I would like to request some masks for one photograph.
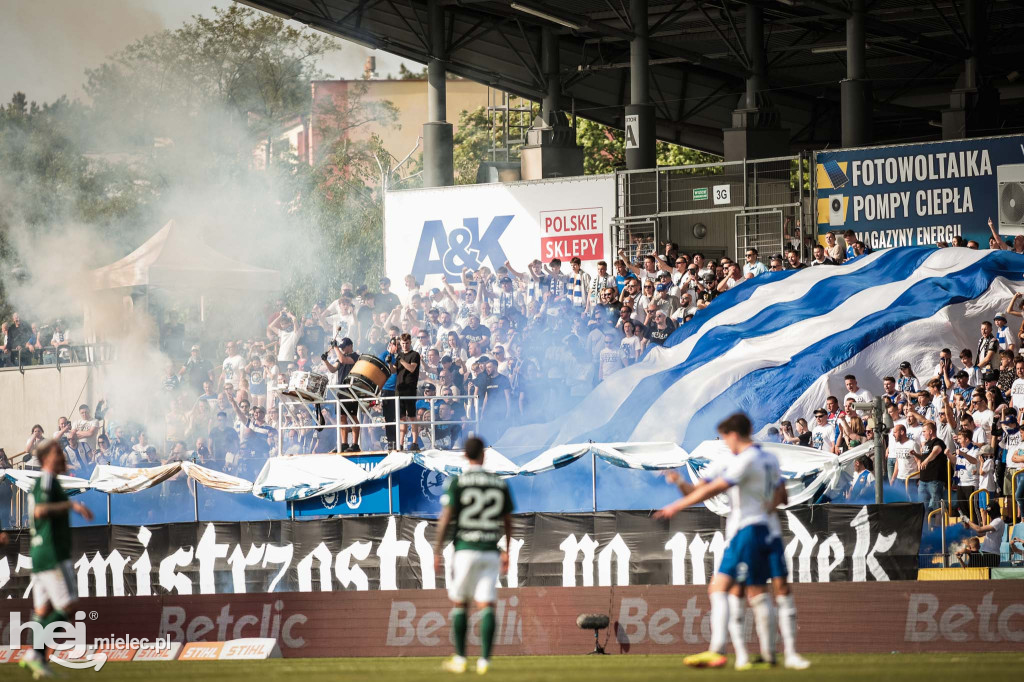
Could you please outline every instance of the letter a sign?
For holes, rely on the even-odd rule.
[[[639,148],[639,115],[634,114],[625,116],[625,149],[634,149]]]

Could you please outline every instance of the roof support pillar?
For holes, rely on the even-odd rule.
[[[655,168],[657,164],[654,113],[654,107],[650,100],[649,75],[648,0],[630,0],[629,10],[633,33],[633,37],[630,43],[630,104],[625,109],[625,149],[627,168],[631,170]]]
[[[851,13],[846,22],[847,60],[847,78],[841,82],[841,116],[842,144],[845,148],[868,145],[871,141],[871,123],[872,93],[871,82],[866,77],[865,0],[852,0]]]
[[[766,54],[764,44],[764,20],[762,6],[751,2],[745,5],[745,45],[748,62],[745,90],[732,114],[732,127],[723,131],[724,153],[726,161],[782,156],[789,153],[789,132],[779,127],[779,117],[766,93],[768,79]]]
[[[423,159],[424,165],[423,172],[424,184],[428,187],[446,186],[454,184],[453,159],[453,129],[451,124],[446,121],[446,75],[445,14],[440,0],[428,0],[428,20],[427,27],[431,49],[431,53],[427,63],[427,112],[428,122],[424,124],[423,133],[424,148]]]
[[[986,66],[988,35],[988,22],[985,0],[967,0],[964,17],[969,45],[969,51],[958,86],[950,93],[950,107],[942,112],[942,139],[954,139],[995,134],[999,125],[1000,94],[987,77]]]
[[[558,35],[553,27],[545,27],[542,32],[542,53],[541,58],[545,80],[545,94],[542,101],[542,118],[548,125],[552,125],[552,116],[558,111],[561,92],[559,43]]]

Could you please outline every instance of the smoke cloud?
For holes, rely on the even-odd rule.
[[[199,293],[204,293],[207,318],[202,336],[207,340],[264,338],[266,294],[234,291],[200,292],[187,286],[151,292],[148,302],[136,292],[95,292],[90,271],[118,260],[146,241],[170,219],[189,231],[199,250],[201,242],[235,260],[280,271],[282,282],[299,280],[308,283],[311,297],[335,296],[340,266],[326,255],[337,249],[324,238],[332,231],[301,219],[313,198],[296,191],[297,175],[285,164],[259,170],[251,119],[199,96],[191,115],[131,99],[133,90],[126,87],[124,97],[91,104],[96,117],[80,116],[65,134],[86,149],[90,172],[122,172],[128,179],[118,187],[137,204],[134,209],[91,224],[78,219],[65,207],[95,200],[85,195],[90,188],[64,187],[51,212],[33,213],[12,202],[0,223],[6,223],[9,254],[2,264],[3,292],[9,306],[29,322],[48,323],[60,318],[72,323],[71,336],[74,343],[93,338],[113,345],[116,362],[102,366],[93,396],[106,399],[113,423],[142,426],[160,451],[167,407],[163,384],[169,365],[182,361],[160,349],[159,330],[168,309],[182,312],[186,329],[199,326]],[[81,91],[82,65],[98,65],[124,40],[161,30],[167,25],[152,3],[123,0],[95,4],[48,3],[50,25],[43,21],[40,3],[16,2],[14,12],[20,32],[30,36],[49,35],[59,50],[28,71],[16,75],[18,61],[0,67],[0,88],[26,90],[32,100]],[[111,116],[122,116],[129,123],[147,116],[145,129],[159,132],[148,138],[109,135],[130,129],[104,125]],[[0,174],[0,198],[53,190],[24,185],[24,178]],[[68,54],[75,57],[74,79],[45,77],[62,69]],[[204,345],[205,355],[217,369],[221,361],[219,346]],[[49,433],[56,415],[37,415]],[[24,440],[1,444],[16,453]],[[366,273],[350,272],[348,278],[359,282]],[[365,55],[362,48],[352,51],[360,64]],[[47,88],[33,88],[34,81],[49,83]],[[338,215],[337,230],[344,230],[343,216]],[[106,196],[103,201],[116,202],[117,196]],[[0,39],[12,29],[8,22]],[[35,47],[32,54],[47,53]]]

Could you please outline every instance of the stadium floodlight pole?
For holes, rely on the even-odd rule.
[[[868,402],[857,402],[853,404],[855,410],[870,410],[873,416],[875,499],[876,504],[884,504],[884,481],[886,473],[885,450],[885,438],[891,426],[891,421],[884,409],[884,398],[880,396]]]

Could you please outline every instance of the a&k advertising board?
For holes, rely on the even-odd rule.
[[[988,223],[990,217],[998,228],[1000,178],[1024,172],[1024,135],[1009,136],[916,144],[823,151],[816,154],[817,219],[819,233],[851,230],[871,249],[877,249],[950,242],[957,234],[986,248],[990,234]]]
[[[385,264],[387,276],[395,283],[411,273],[420,284],[431,287],[440,285],[442,275],[455,282],[465,267],[473,271],[486,266],[493,272],[508,261],[516,271],[524,271],[532,260],[539,259],[546,263],[555,257],[567,264],[572,257],[578,256],[587,270],[594,272],[596,261],[612,257],[610,224],[615,212],[615,181],[613,175],[606,175],[504,184],[488,184],[395,191],[387,192],[385,200]]]

